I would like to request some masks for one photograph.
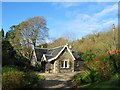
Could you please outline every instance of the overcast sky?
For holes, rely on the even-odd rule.
[[[74,39],[78,39],[88,34],[95,32],[105,31],[112,27],[112,23],[113,24],[117,25],[118,21],[117,12],[118,14],[118,3],[116,2],[33,2],[35,3],[27,2],[3,2],[2,5],[2,27],[5,31],[6,32],[8,31],[10,26],[19,24],[21,22],[31,17],[37,16],[41,16],[45,17],[47,21],[47,25],[49,29],[49,33],[50,37],[54,38],[58,38],[62,36],[63,35],[68,35],[72,33],[74,34]]]

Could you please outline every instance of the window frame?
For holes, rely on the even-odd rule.
[[[61,63],[60,67],[61,65],[61,68],[69,68],[69,61],[67,60],[62,60],[64,61],[61,61],[60,65]],[[62,66],[63,64],[63,67]]]
[[[60,64],[61,68],[64,68],[64,61],[61,61]]]

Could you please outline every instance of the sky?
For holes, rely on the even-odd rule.
[[[36,16],[41,16],[45,18],[46,18],[47,24],[48,29],[49,27],[49,34],[50,38],[56,39],[62,36],[70,37],[76,40],[77,39],[79,39],[87,35],[95,32],[99,32],[109,30],[107,29],[112,28],[112,24],[118,25],[118,3],[116,2],[2,2],[2,27],[5,31],[6,32],[9,30],[10,26],[19,24],[20,23],[23,21],[27,20],[29,18]]]

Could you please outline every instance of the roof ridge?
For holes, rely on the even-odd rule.
[[[47,48],[43,48],[35,47],[35,49],[49,49]]]
[[[43,54],[46,56],[53,56],[50,54]]]

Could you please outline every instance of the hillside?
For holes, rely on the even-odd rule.
[[[72,49],[80,53],[80,52],[84,52],[88,50],[92,50],[92,51],[100,53],[101,51],[102,53],[105,52],[115,50],[117,46],[118,40],[118,39],[117,28],[114,33],[114,35],[112,30],[110,30],[106,32],[102,32],[91,34],[90,34],[86,36],[81,39],[77,40],[78,41],[68,42],[70,41],[62,37],[53,41],[53,42],[47,45],[47,48],[51,48],[62,45],[65,45],[66,43],[72,46]],[[114,41],[114,37],[115,35],[115,39]]]

